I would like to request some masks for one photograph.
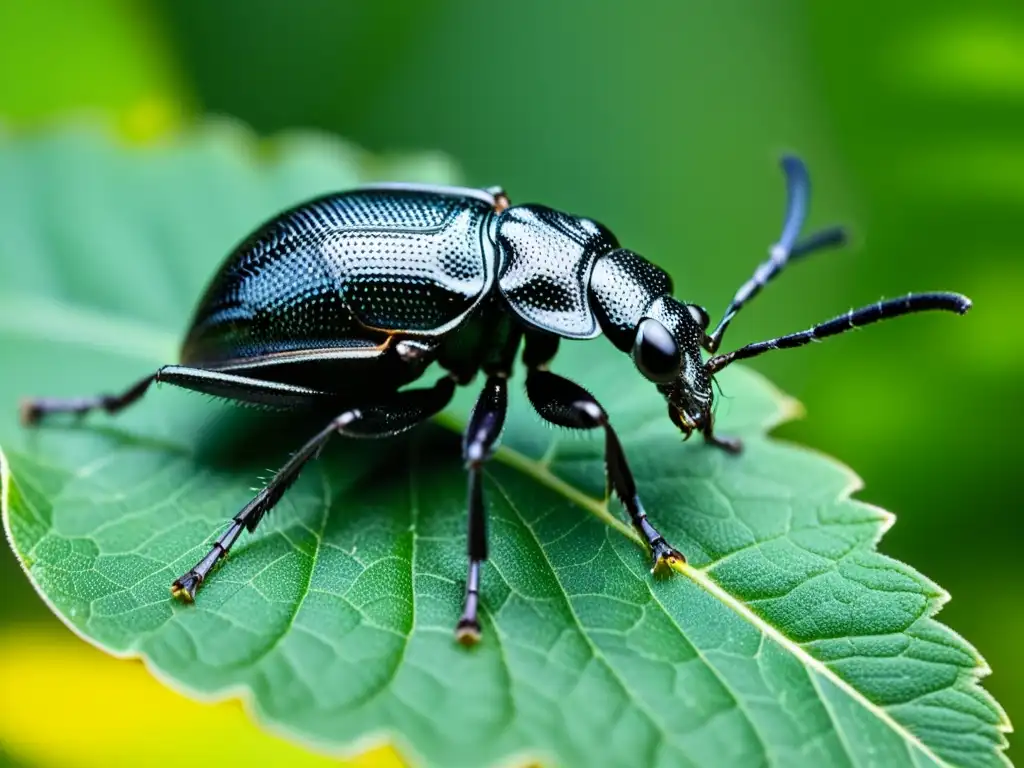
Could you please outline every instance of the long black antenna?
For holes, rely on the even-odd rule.
[[[972,304],[968,298],[957,293],[936,292],[928,293],[910,294],[902,298],[879,302],[847,313],[817,325],[807,330],[747,345],[735,351],[709,359],[705,367],[709,373],[714,374],[737,360],[752,358],[771,350],[797,347],[873,323],[911,313],[932,310],[951,311],[963,315],[971,308]]]
[[[713,353],[719,348],[724,332],[741,307],[760,292],[763,287],[778,274],[789,261],[828,247],[843,245],[846,241],[845,231],[839,227],[833,227],[820,231],[797,243],[808,210],[810,193],[810,180],[806,165],[796,156],[787,155],[782,158],[781,163],[786,178],[787,192],[787,202],[784,223],[779,240],[771,247],[769,259],[760,264],[752,276],[737,292],[719,324],[710,335],[706,349]]]

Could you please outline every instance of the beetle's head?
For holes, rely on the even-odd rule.
[[[702,344],[706,338],[709,319],[704,308],[691,304],[684,304],[669,296],[662,296],[652,303],[637,326],[631,355],[639,371],[656,385],[667,401],[670,419],[688,438],[693,431],[703,432],[711,429],[713,395],[711,377],[701,357]]]

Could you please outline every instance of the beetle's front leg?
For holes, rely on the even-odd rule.
[[[603,407],[587,390],[567,379],[545,370],[532,369],[527,376],[527,390],[530,401],[542,418],[556,425],[577,429],[603,429],[606,437],[605,456],[606,468],[609,484],[624,505],[635,528],[647,542],[652,556],[652,572],[662,570],[685,560],[684,556],[667,542],[664,537],[650,521],[637,493],[635,482],[620,442]]]

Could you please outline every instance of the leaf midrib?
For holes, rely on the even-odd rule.
[[[751,608],[728,592],[705,572],[686,563],[679,563],[673,568],[688,578],[736,613],[744,620],[796,658],[809,671],[821,674],[892,729],[906,743],[919,749],[925,756],[946,768],[954,767],[937,755],[915,735],[898,722],[882,707],[875,704],[826,665],[757,614]],[[535,461],[507,447],[499,447],[495,454],[496,459],[519,470],[538,483],[576,503],[603,520],[609,515],[607,504],[585,494],[551,473]],[[648,590],[652,598],[681,634],[686,634],[653,590]],[[631,538],[640,545],[639,537],[630,530]],[[565,494],[563,489],[569,489],[572,494]],[[624,525],[616,521],[619,527]]]
[[[599,659],[622,690],[651,723],[657,727],[666,741],[682,752],[682,745],[673,739],[673,734],[664,727],[664,722],[642,701],[631,695],[631,689],[607,656],[589,635],[568,595],[562,590],[561,595],[572,618],[573,623],[595,658]],[[687,639],[685,640],[719,682],[737,707],[745,716],[766,761],[769,756],[767,747],[761,734],[731,686],[725,682],[717,669],[706,658],[704,653]],[[524,527],[530,534],[532,542],[557,580],[557,570],[548,553],[536,533],[510,495],[499,482],[495,482],[506,504],[517,516]],[[679,632],[685,639],[685,634],[673,618],[654,597],[653,591],[648,588],[648,592]]]
[[[101,310],[87,309],[40,299],[46,304],[65,308],[61,312],[51,314],[45,326],[26,324],[16,313],[0,310],[0,331],[13,330],[41,340],[65,341],[72,337],[78,342],[158,365],[166,362],[167,340],[175,338],[172,332],[126,318],[109,315]],[[757,614],[748,606],[723,588],[704,571],[682,562],[673,567],[733,611],[742,619],[793,656],[808,670],[822,675],[885,724],[905,742],[944,768],[953,768],[880,706],[875,704],[826,665]],[[546,465],[505,446],[499,446],[493,457],[576,504],[640,545],[640,538],[631,528],[610,513],[606,502],[595,499],[551,472]],[[8,523],[9,469],[0,444],[0,509],[8,539],[13,543]],[[433,420],[458,434],[465,424],[451,413],[444,412]],[[127,332],[137,339],[149,339],[148,344],[120,346],[121,332]],[[41,332],[42,327],[64,331],[58,339]],[[652,597],[671,619],[669,612],[652,590]],[[17,306],[30,306],[34,303],[19,296]],[[4,296],[0,307],[11,307],[10,296]],[[83,316],[98,321],[81,325]],[[83,327],[88,329],[88,334],[82,334]],[[676,628],[685,635],[677,623]]]

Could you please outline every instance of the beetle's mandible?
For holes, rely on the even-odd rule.
[[[924,310],[968,311],[971,301],[955,293],[920,293],[863,307],[804,330],[717,355],[723,335],[736,313],[792,260],[844,241],[843,230],[834,227],[800,239],[810,194],[806,167],[796,157],[784,157],[788,201],[783,229],[769,256],[739,290],[714,330],[703,307],[674,299],[670,277],[656,265],[620,245],[612,233],[598,222],[537,205],[512,205],[500,189],[380,185],[322,197],[278,215],[243,241],[226,260],[200,301],[181,351],[181,365],[166,365],[117,395],[70,399],[37,398],[23,403],[22,420],[31,425],[54,413],[118,412],[139,399],[157,381],[224,398],[280,408],[313,408],[331,413],[328,421],[236,515],[205,557],[172,584],[172,594],[188,601],[245,530],[252,532],[334,433],[354,437],[385,437],[408,430],[445,409],[456,389],[483,371],[486,381],[464,432],[463,457],[468,473],[468,570],[464,606],[455,634],[462,643],[479,639],[480,574],[487,550],[481,468],[494,451],[505,421],[508,379],[521,346],[528,398],[543,420],[568,428],[603,431],[606,439],[606,469],[610,485],[650,549],[655,569],[683,560],[648,517],[608,414],[585,388],[547,369],[562,339],[591,339],[604,334],[666,398],[670,420],[687,436],[698,431],[710,445],[736,453],[740,443],[714,434],[712,377],[727,365],[771,350],[796,347],[878,321]],[[430,387],[408,387],[435,361],[447,372]]]

